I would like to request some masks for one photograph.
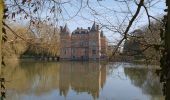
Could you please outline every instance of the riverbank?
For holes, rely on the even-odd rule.
[[[149,59],[142,57],[129,56],[121,55],[116,55],[111,58],[107,60],[109,61],[107,62],[126,62],[140,64],[153,65],[160,65],[160,64],[159,60]]]
[[[46,62],[98,62],[103,63],[118,62],[124,62],[128,63],[141,64],[151,65],[155,65],[159,66],[159,61],[153,61],[149,60],[151,61],[144,59],[134,59],[134,57],[128,56],[122,56],[118,55],[120,56],[115,56],[111,59],[99,60],[85,60],[87,61],[79,60],[60,60],[58,56],[58,58],[56,57],[46,57],[44,58],[32,56],[28,56],[16,57],[17,56],[11,57],[5,57],[4,59],[5,63],[7,66],[16,65],[21,61],[31,61]]]

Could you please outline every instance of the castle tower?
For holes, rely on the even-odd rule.
[[[90,29],[89,36],[89,59],[94,60],[100,59],[100,58],[101,52],[100,54],[101,47],[100,38],[99,25],[95,25],[97,24],[94,22],[92,28]]]
[[[104,35],[103,31],[101,31],[100,34],[101,48],[101,58],[104,59],[106,58],[107,52],[107,41],[105,36]]]
[[[60,29],[61,27],[60,32],[60,45],[61,43],[60,47],[61,45],[60,50],[60,58],[64,60],[70,60],[71,56],[71,34],[67,26],[67,23],[64,27],[64,29],[61,25]]]

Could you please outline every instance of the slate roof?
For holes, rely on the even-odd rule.
[[[89,30],[88,29],[84,29],[80,28],[82,29],[77,28],[76,30],[71,33],[74,34],[88,34],[89,32]]]
[[[105,37],[103,31],[101,31],[100,36],[101,37]]]
[[[94,21],[93,25],[91,29],[91,31],[96,31],[97,29],[95,21]]]
[[[66,23],[62,31],[62,32],[67,34],[71,34],[71,33],[67,25]]]

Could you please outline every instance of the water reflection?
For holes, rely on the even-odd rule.
[[[100,88],[103,88],[103,86],[106,80],[106,67],[101,65],[97,63],[81,63],[73,62],[75,63],[71,63],[69,67],[67,63],[63,64],[60,64],[60,82],[59,80],[60,95],[62,95],[66,96],[69,89],[69,87],[72,87],[70,88],[78,93],[83,92],[87,92],[87,93],[92,95],[94,99],[99,97],[99,92]]]
[[[124,68],[125,75],[127,75],[130,79],[132,84],[137,87],[141,88],[141,89],[144,94],[148,94],[153,96],[153,100],[155,100],[154,96],[156,96],[162,94],[161,87],[161,82],[160,84],[159,79],[156,74],[155,72],[154,74],[155,69],[138,68],[137,68]]]
[[[23,61],[19,65],[6,67],[4,71],[8,74],[4,75],[8,82],[6,83],[7,93],[7,100],[63,100],[67,99],[68,100],[91,100],[95,99],[104,100],[127,100],[127,98],[130,100],[164,100],[161,92],[161,85],[159,84],[158,77],[152,72],[156,69],[149,69],[141,67],[139,68],[134,65],[129,65],[133,67],[127,67],[121,63],[103,64],[95,62],[64,62],[43,62]]]

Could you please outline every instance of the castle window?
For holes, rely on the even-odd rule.
[[[88,42],[84,42],[84,46],[88,46]]]
[[[86,42],[86,46],[90,45],[88,43],[88,42]]]
[[[88,56],[88,49],[86,47],[84,52],[86,56],[87,54]]]
[[[96,54],[96,50],[92,50],[92,54]]]
[[[75,49],[73,47],[72,52],[74,55],[75,53]]]
[[[83,46],[83,42],[81,40],[80,45],[81,46]]]
[[[85,34],[85,31],[82,31],[82,34]]]
[[[66,54],[66,49],[64,49],[64,53]]]
[[[94,42],[93,40],[91,43],[92,46],[95,46],[96,44],[95,40]]]

